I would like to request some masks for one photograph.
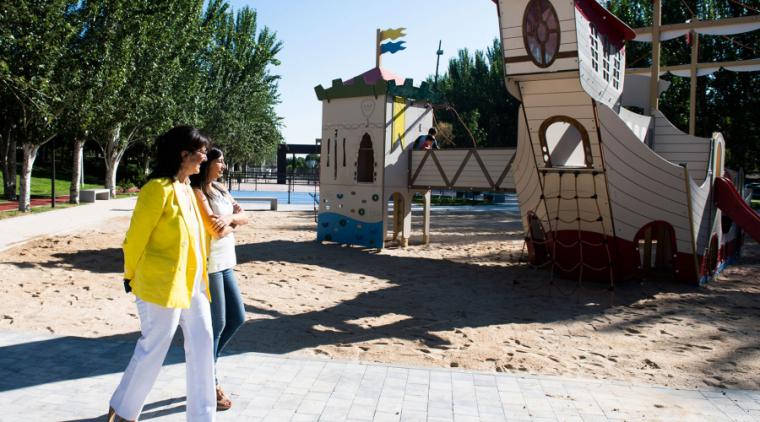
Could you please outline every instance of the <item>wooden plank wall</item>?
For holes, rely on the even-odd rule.
[[[526,233],[529,233],[529,226],[527,218],[528,213],[533,213],[543,222],[548,218],[545,209],[542,205],[541,198],[542,192],[539,177],[534,159],[534,154],[531,147],[527,126],[521,106],[518,116],[518,141],[517,150],[512,172],[514,179],[514,183],[519,202],[524,229]],[[543,223],[545,231],[549,231],[549,224]]]
[[[711,146],[711,139],[692,136],[681,131],[672,124],[660,111],[655,111],[654,143],[653,147],[655,151],[664,158],[676,164],[686,163],[691,177],[701,185],[705,179],[707,174],[707,168],[710,162]]]
[[[526,81],[520,82],[523,106],[527,117],[527,126],[530,138],[534,143],[537,162],[543,166],[543,159],[540,153],[539,128],[546,119],[558,115],[562,115],[570,117],[578,121],[587,131],[592,147],[592,158],[595,165],[601,165],[601,157],[598,147],[594,147],[597,142],[595,118],[591,99],[582,88],[576,76],[568,79],[555,79],[536,81]]]
[[[594,168],[599,171],[603,170],[601,152],[599,147],[596,122],[592,100],[581,86],[576,76],[565,79],[554,79],[535,81],[521,81],[520,85],[527,124],[527,132],[524,139],[528,146],[532,141],[535,162],[540,169],[545,166],[541,151],[539,132],[541,124],[548,118],[560,115],[571,117],[580,123],[588,134]],[[582,230],[601,233],[613,234],[604,176],[593,176],[590,172],[586,172],[578,178],[578,195],[582,197],[591,196],[596,191],[599,200],[581,200],[578,204],[574,201],[554,199],[547,201],[548,212],[551,216],[553,228],[561,230],[574,230],[579,228],[576,223],[565,223],[556,220],[557,215],[563,221],[574,221],[578,214],[585,220],[592,220],[602,216],[605,224],[584,222],[580,225]],[[547,198],[557,197],[561,190],[563,198],[574,197],[576,189],[573,173],[565,173],[561,178],[559,173],[553,172],[543,176],[544,192]]]
[[[631,111],[621,106],[618,111],[618,115],[632,131],[640,141],[645,142],[652,121],[652,117],[639,114]]]
[[[685,253],[692,253],[692,234],[689,222],[689,207],[683,168],[662,158],[639,140],[618,116],[608,107],[599,107],[598,111],[605,158],[608,184],[612,211],[614,215],[617,236],[625,240],[632,241],[640,228],[653,221],[664,221],[670,224],[675,231],[677,251]]]

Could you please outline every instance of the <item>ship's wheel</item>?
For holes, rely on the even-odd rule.
[[[558,52],[560,44],[560,29],[559,20],[556,12],[549,0],[531,0],[525,10],[523,20],[523,35],[524,45],[528,55],[535,64],[542,68],[549,67],[554,61]]]

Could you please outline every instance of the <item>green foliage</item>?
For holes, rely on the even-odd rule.
[[[77,2],[66,0],[30,0],[21,2],[3,2],[0,6],[0,124],[4,133],[18,138],[21,143],[40,145],[50,138],[54,131],[53,125],[60,112],[62,89],[55,77],[56,72],[64,64],[69,40],[75,35],[76,29],[66,17]]]
[[[457,147],[473,147],[468,128],[478,147],[503,147],[516,145],[517,116],[518,102],[507,93],[504,83],[503,63],[500,40],[495,39],[492,45],[484,51],[477,50],[473,55],[466,49],[460,50],[457,57],[450,60],[447,73],[439,78],[437,89],[459,115],[464,124],[457,117],[454,111],[443,109],[436,110],[435,116],[438,122],[451,124],[453,139],[441,139],[444,146],[453,144]]]
[[[226,11],[219,0],[210,1],[204,20],[209,23],[212,36],[203,69],[205,85],[202,92],[203,103],[200,113],[206,129],[224,152],[228,163],[252,162],[256,157],[272,155],[282,138],[280,132],[281,120],[273,110],[278,101],[277,84],[279,77],[271,74],[268,67],[281,64],[276,56],[282,48],[282,43],[277,40],[275,33],[265,27],[258,31],[256,12],[246,6],[235,14]]]
[[[0,3],[0,130],[4,140],[11,135],[21,143],[41,144],[56,134],[63,141],[92,140],[99,145],[104,155],[107,174],[114,175],[119,162],[130,147],[140,142],[148,148],[158,134],[177,124],[190,124],[202,127],[224,148],[229,161],[240,162],[272,153],[281,139],[279,118],[273,109],[278,99],[277,77],[268,69],[279,64],[276,56],[283,46],[272,30],[258,27],[255,11],[245,8],[235,14],[228,11],[229,5],[223,0],[174,0],[170,2],[146,0],[28,0]]]

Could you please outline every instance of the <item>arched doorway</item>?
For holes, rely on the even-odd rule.
[[[369,134],[365,133],[362,138],[359,150],[357,164],[357,182],[362,183],[374,183],[374,154],[372,142]]]
[[[662,221],[654,221],[642,227],[637,233],[634,239],[634,243],[639,256],[639,271],[642,278],[671,278],[675,274],[677,250],[674,230],[669,223]]]

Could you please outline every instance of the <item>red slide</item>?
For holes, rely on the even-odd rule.
[[[730,179],[723,177],[715,178],[715,201],[718,208],[736,223],[748,234],[756,241],[760,244],[760,215],[747,204],[736,189]]]

